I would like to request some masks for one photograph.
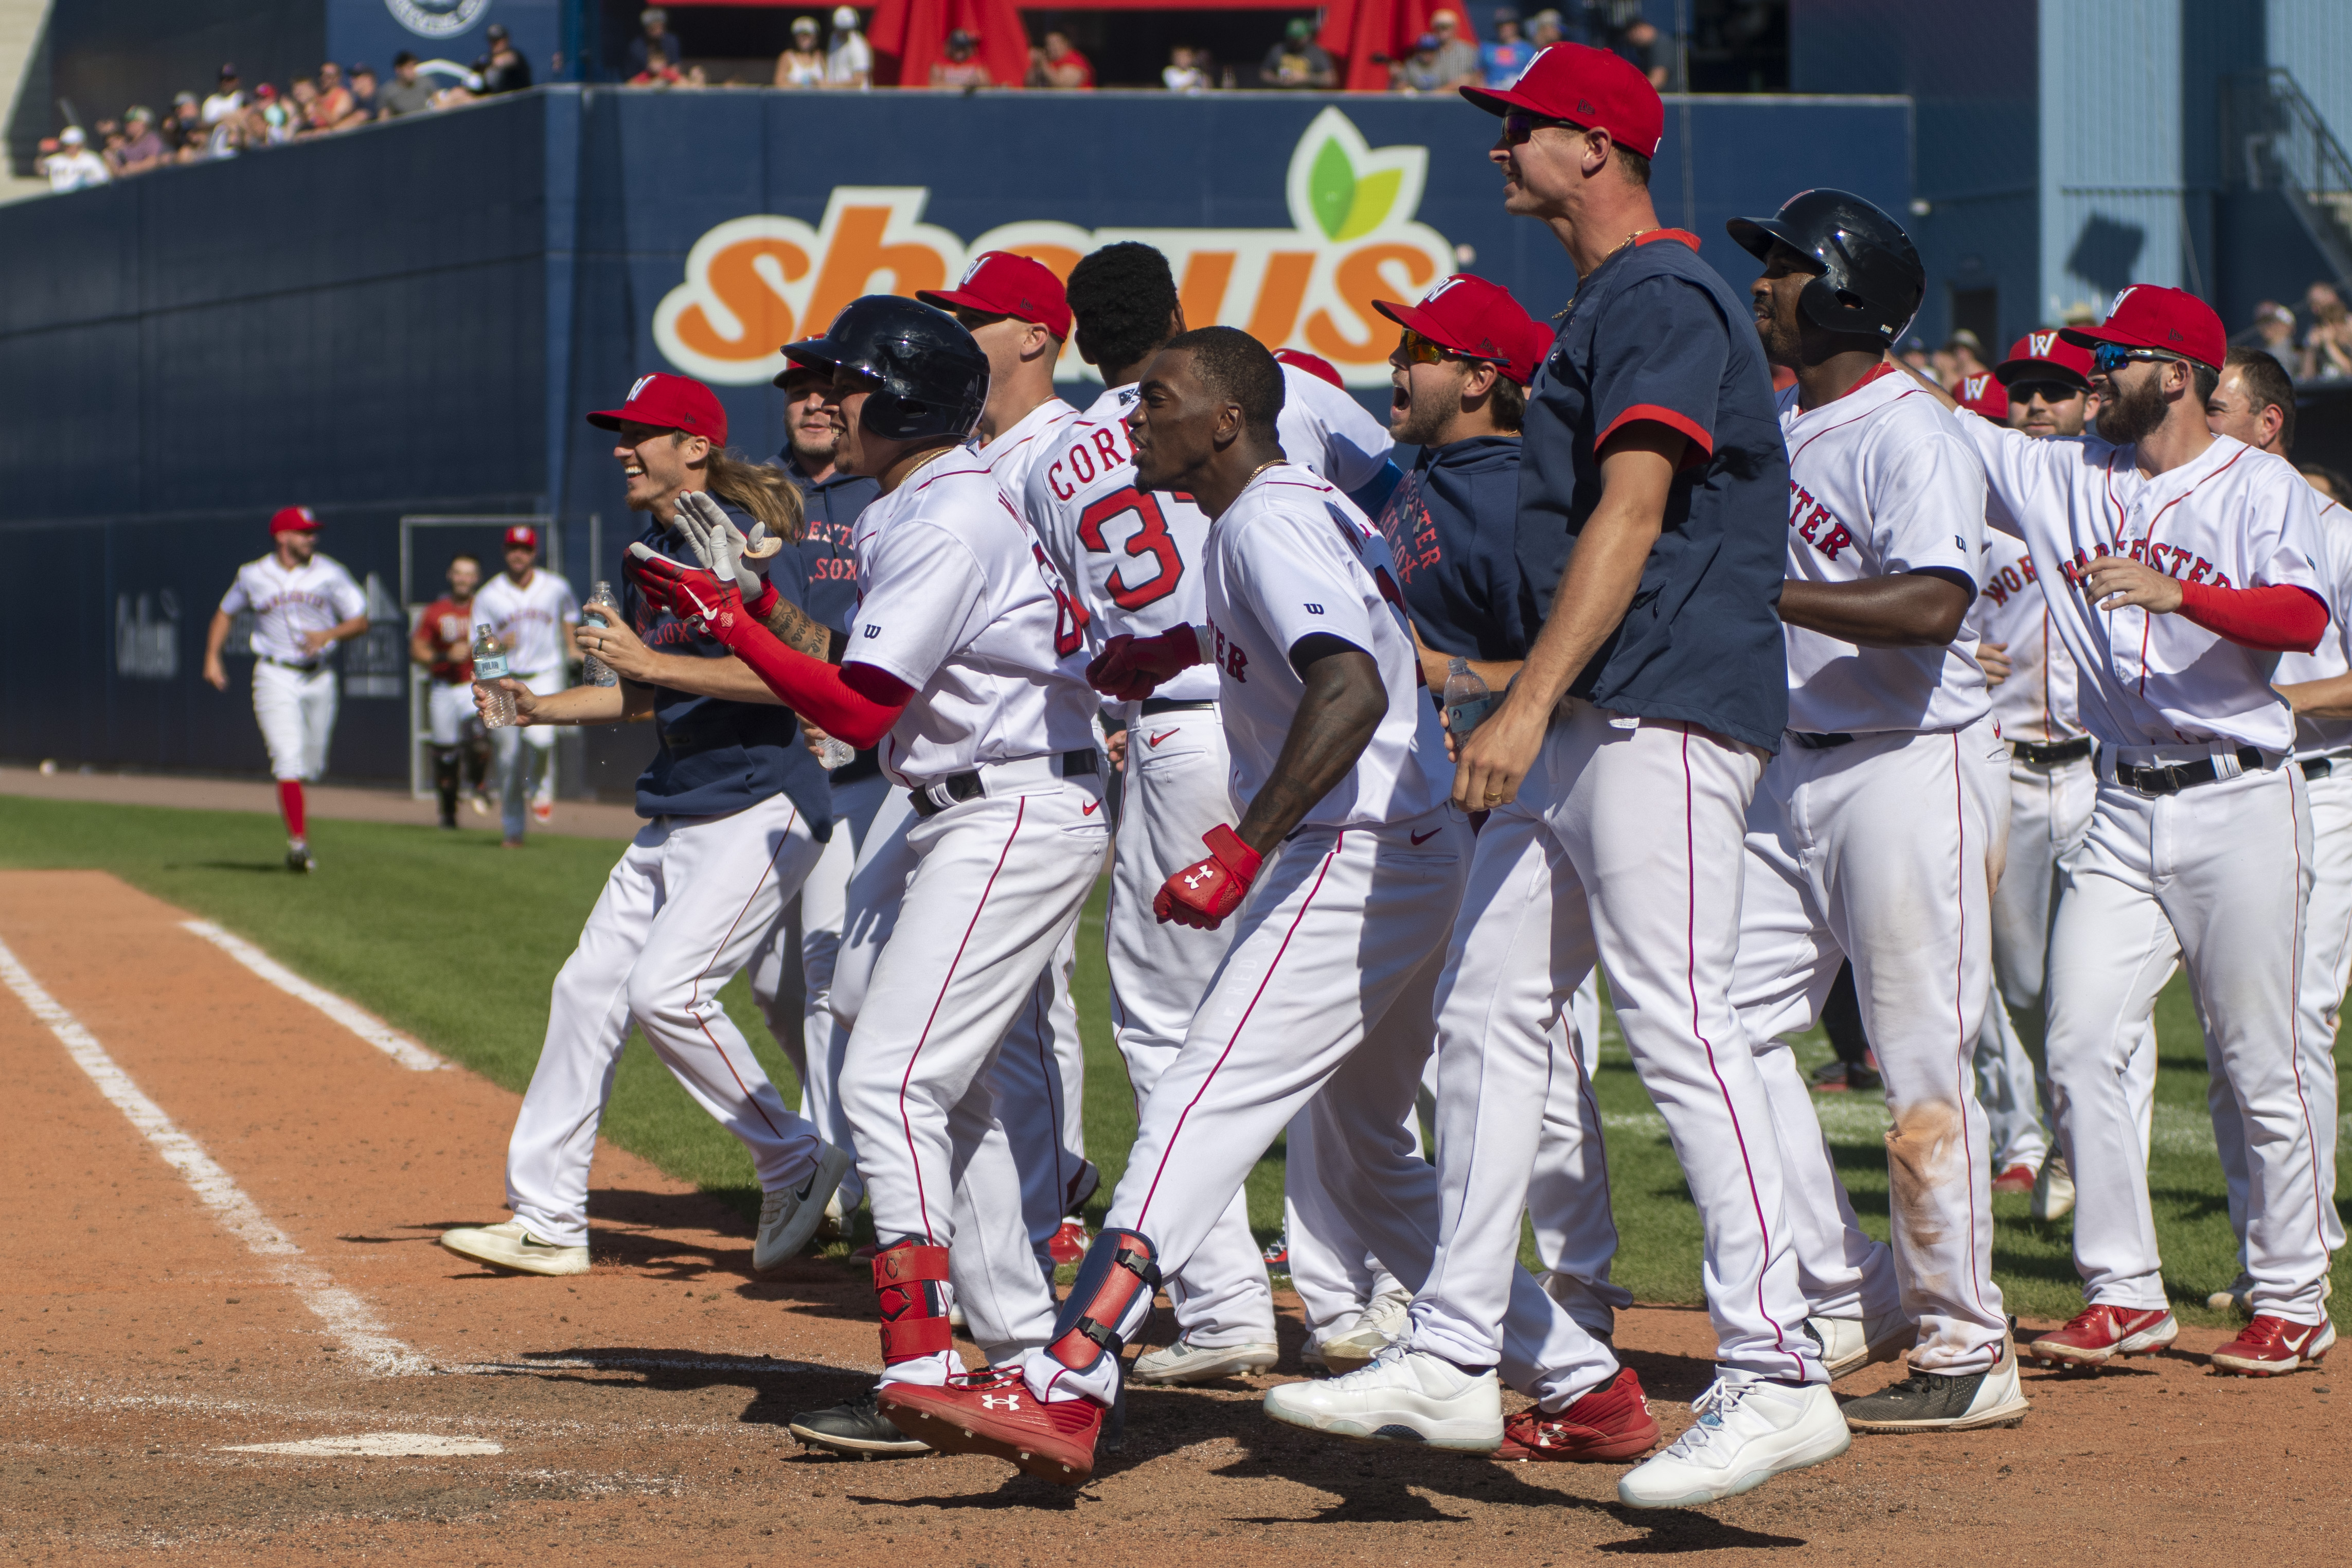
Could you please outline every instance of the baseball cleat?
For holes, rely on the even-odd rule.
[[[1274,1342],[1255,1342],[1216,1347],[1196,1346],[1181,1337],[1178,1342],[1138,1357],[1131,1373],[1140,1382],[1156,1384],[1188,1384],[1255,1373],[1273,1368],[1278,1358],[1278,1348]]]
[[[1627,1473],[1618,1483],[1620,1501],[1633,1508],[1696,1507],[1753,1489],[1778,1474],[1823,1462],[1848,1451],[1853,1436],[1827,1384],[1793,1385],[1721,1367],[1717,1379],[1693,1405],[1699,1418],[1662,1452]]]
[[[875,1390],[871,1388],[842,1405],[795,1415],[786,1427],[804,1447],[863,1459],[917,1457],[932,1451],[927,1445],[908,1436],[878,1413]]]
[[[1660,1433],[1633,1369],[1624,1367],[1612,1381],[1584,1394],[1558,1413],[1548,1413],[1534,1405],[1505,1419],[1502,1442],[1493,1457],[1501,1462],[1622,1460],[1646,1454],[1656,1443]]]
[[[1082,1221],[1074,1215],[1066,1217],[1047,1242],[1048,1255],[1056,1266],[1075,1265],[1082,1259],[1091,1239]]]
[[[1916,1325],[1899,1310],[1864,1319],[1815,1317],[1805,1320],[1802,1331],[1820,1347],[1822,1360],[1832,1380],[1870,1364],[1891,1362],[1916,1343]]]
[[[470,795],[470,806],[475,815],[486,816],[491,814],[491,805],[486,791],[478,787]]]
[[[2036,1177],[2030,1207],[2030,1217],[2042,1221],[2054,1221],[2072,1212],[2075,1200],[2075,1188],[2063,1154],[2053,1150],[2045,1159]]]
[[[815,1167],[799,1189],[778,1188],[764,1194],[751,1264],[754,1274],[767,1274],[801,1252],[808,1245],[825,1213],[825,1206],[854,1162],[847,1152],[822,1143]]]
[[[1087,1397],[1042,1403],[1030,1393],[1018,1364],[952,1376],[944,1387],[892,1382],[877,1389],[879,1410],[904,1433],[944,1452],[981,1454],[1006,1459],[1027,1474],[1061,1485],[1080,1486],[1092,1478],[1097,1443],[1108,1408]]]
[[[1286,1384],[1267,1392],[1263,1404],[1267,1416],[1285,1424],[1357,1440],[1395,1442],[1462,1452],[1490,1453],[1499,1447],[1503,1433],[1499,1381],[1493,1368],[1471,1373],[1441,1358],[1397,1345],[1358,1371],[1326,1381]]]
[[[1312,1377],[1327,1377],[1332,1374],[1331,1368],[1323,1354],[1319,1344],[1310,1342],[1301,1348],[1300,1362],[1306,1374]]]
[[[1913,1369],[1907,1377],[1875,1393],[1848,1402],[1843,1410],[1850,1429],[1864,1433],[1955,1432],[2018,1426],[2031,1408],[2021,1389],[2013,1343],[2005,1338],[1997,1364],[1986,1371],[1957,1375]]]
[[[2029,1194],[2033,1190],[2038,1175],[2037,1169],[2021,1162],[2008,1166],[1990,1184],[1990,1191],[1999,1194]]]
[[[542,825],[551,822],[553,806],[551,800],[535,799],[529,809],[534,821]]]
[[[306,840],[299,838],[289,839],[285,859],[285,863],[289,870],[299,874],[305,874],[317,868],[315,859],[308,849]]]
[[[1289,1263],[1286,1234],[1268,1246],[1263,1253],[1263,1259],[1269,1271],[1283,1272],[1287,1270]]]
[[[2324,1320],[2318,1324],[2299,1324],[2268,1314],[2256,1315],[2234,1340],[2212,1352],[2209,1360],[2216,1369],[2250,1376],[2269,1376],[2318,1365],[2336,1340],[2332,1321]]]
[[[1350,1329],[1325,1339],[1318,1349],[1329,1373],[1343,1375],[1366,1368],[1386,1345],[1407,1331],[1411,1296],[1401,1292],[1384,1292],[1375,1298]]]
[[[2105,1365],[2111,1359],[2155,1352],[2171,1344],[2179,1333],[2176,1321],[2167,1309],[2137,1310],[2095,1303],[2078,1314],[2062,1329],[2032,1340],[2026,1352],[2047,1363],[2090,1366]]]
[[[2208,1310],[2233,1310],[2243,1315],[2252,1316],[2250,1294],[2253,1282],[2251,1273],[2241,1271],[2226,1289],[2211,1293],[2207,1300]]]
[[[438,1240],[445,1248],[471,1260],[508,1270],[546,1276],[584,1275],[590,1269],[589,1249],[584,1246],[559,1247],[542,1241],[529,1233],[518,1220],[488,1226],[455,1228],[443,1233]]]

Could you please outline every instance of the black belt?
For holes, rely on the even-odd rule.
[[[2306,780],[2315,780],[2330,776],[2334,771],[2336,759],[2326,757],[2302,759],[2298,764]]]
[[[851,761],[832,771],[828,776],[831,784],[837,786],[857,782],[880,774],[881,769],[877,748],[856,750]]]
[[[1171,712],[1205,710],[1214,709],[1218,704],[1213,700],[1183,700],[1152,698],[1141,700],[1140,716],[1150,717]]]
[[[2217,781],[2220,776],[2211,759],[2201,759],[2189,763],[2159,767],[2135,767],[2119,763],[2116,770],[2116,782],[2147,795],[2171,795],[2190,787]],[[2267,770],[2263,752],[2255,748],[2242,746],[2234,753],[2242,770],[2249,773]]]
[[[323,659],[305,664],[286,660],[270,656],[257,656],[261,662],[305,674],[317,673],[326,666]]]
[[[1800,745],[1809,749],[1821,750],[1830,749],[1853,743],[1858,737],[1851,733],[1840,732],[1809,732],[1790,731],[1790,735]]]
[[[949,776],[931,786],[908,792],[912,806],[919,817],[929,818],[948,808],[932,800],[930,789],[940,789],[949,798],[949,805],[967,803],[986,794],[980,771],[972,770]],[[1099,753],[1091,747],[1061,754],[1057,760],[1059,775],[1064,778],[1089,776],[1098,773]]]
[[[2011,741],[2010,744],[2014,757],[2038,764],[2055,764],[2088,757],[2092,753],[2093,742],[2089,737],[2084,736],[2062,742],[2041,743],[2025,741]]]

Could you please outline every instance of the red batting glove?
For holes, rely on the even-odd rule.
[[[1221,824],[1203,836],[1211,856],[1171,876],[1154,899],[1153,910],[1160,923],[1174,922],[1195,929],[1214,931],[1244,900],[1262,864],[1262,857],[1240,839],[1231,827]]]
[[[1101,693],[1122,700],[1148,699],[1160,685],[1182,670],[1202,662],[1197,634],[1190,625],[1182,625],[1159,636],[1139,638],[1123,633],[1109,639],[1103,653],[1089,664],[1087,673],[1089,683]]]
[[[761,624],[778,598],[778,590],[763,577],[759,600],[750,605],[743,604],[739,587],[731,578],[723,581],[709,570],[671,560],[640,542],[631,543],[624,565],[650,606],[667,611],[680,619],[697,618],[696,605],[715,605],[723,598],[731,599],[739,611],[747,612],[753,622]]]

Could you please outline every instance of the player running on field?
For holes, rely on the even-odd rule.
[[[783,1104],[719,998],[819,856],[831,823],[831,796],[821,768],[798,742],[795,721],[725,647],[648,595],[643,575],[650,561],[657,595],[694,561],[723,558],[733,588],[732,531],[798,535],[798,497],[774,470],[757,468],[725,453],[726,413],[708,386],[683,376],[640,377],[622,407],[590,414],[590,424],[611,430],[630,509],[647,514],[620,605],[625,625],[589,630],[583,647],[619,674],[618,684],[541,694],[513,679],[502,682],[523,725],[608,723],[651,716],[660,742],[637,787],[637,813],[648,820],[611,872],[573,952],[554,981],[546,1037],[511,1138],[506,1176],[512,1221],[445,1232],[441,1244],[468,1258],[520,1272],[563,1275],[588,1271],[587,1184],[598,1124],[633,1024],[696,1101],[747,1145],[764,1196],[751,1265],[763,1274],[799,1253],[850,1162]],[[797,552],[777,553],[771,582],[752,575],[748,601],[795,636],[824,637],[797,607],[805,590]]]
[[[316,868],[308,847],[303,783],[323,774],[337,708],[336,675],[326,656],[334,645],[367,630],[366,596],[338,561],[315,553],[319,521],[308,507],[286,507],[271,517],[272,553],[241,566],[208,628],[203,678],[218,690],[229,684],[221,656],[236,614],[252,613],[253,708],[266,745],[289,837],[286,865],[299,874]]]
[[[2083,851],[2068,865],[2051,943],[2046,1058],[2059,1137],[2075,1184],[2074,1254],[2088,1305],[2063,1330],[2036,1338],[2028,1353],[2087,1366],[2163,1346],[2177,1337],[2157,1248],[2143,1149],[2124,1073],[2168,974],[2185,961],[2210,1042],[2238,1098],[2250,1160],[2247,1247],[2252,1322],[2210,1359],[2221,1370],[2268,1374],[2313,1363],[2334,1341],[2322,1297],[2327,1260],[2312,1094],[2297,1040],[2303,925],[2313,851],[2305,778],[2290,765],[2294,720],[2268,680],[2277,653],[2315,649],[2328,622],[2314,491],[2286,462],[2209,431],[2205,409],[2226,351],[2223,329],[2210,306],[2179,290],[2137,284],[2120,292],[2104,325],[2064,331],[2091,351],[2101,405],[2096,438],[2039,441],[1963,413],[1958,422],[1986,468],[1997,524],[2023,537],[2051,602],[2054,626],[2082,673],[2082,719],[2099,743],[2099,792]]]
[[[473,554],[454,555],[446,571],[449,592],[425,608],[411,637],[411,660],[427,670],[426,709],[440,827],[454,830],[462,763],[466,784],[478,811],[486,809],[481,795],[489,747],[476,710],[469,651],[472,639],[472,602],[480,580],[480,564]]]
[[[507,656],[511,679],[537,695],[551,696],[565,690],[568,667],[577,661],[578,602],[567,580],[537,566],[538,530],[519,524],[504,531],[504,571],[478,591],[472,605],[475,633],[487,629]],[[552,813],[554,731],[547,726],[500,726],[494,736],[504,844],[513,847],[522,843],[528,819],[548,822]]]

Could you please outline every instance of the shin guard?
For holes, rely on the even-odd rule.
[[[946,1247],[922,1245],[908,1237],[883,1250],[873,1258],[872,1268],[879,1316],[882,1356],[886,1365],[951,1351],[952,1331],[949,1321],[946,1286],[949,1276],[949,1253]]]
[[[1154,1245],[1140,1232],[1107,1228],[1097,1235],[1081,1264],[1076,1279],[1064,1301],[1046,1353],[1064,1367],[1081,1373],[1094,1370],[1106,1354],[1118,1364],[1125,1345],[1123,1328],[1139,1297],[1146,1315],[1160,1281]]]

